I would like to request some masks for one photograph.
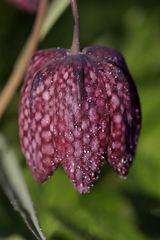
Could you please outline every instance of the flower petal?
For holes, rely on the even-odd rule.
[[[47,128],[50,122],[49,111],[47,108],[48,104],[48,100],[49,94],[47,90],[48,88],[47,84],[51,84],[51,79],[49,79],[41,73],[40,69],[46,65],[50,60],[53,62],[58,59],[64,57],[66,50],[50,49],[46,49],[48,50],[39,51],[34,55],[30,64],[24,84],[21,93],[21,99],[19,120],[20,136],[21,143],[23,152],[27,160],[29,166],[31,167],[33,174],[38,181],[42,182],[47,179],[50,174],[54,171],[57,165],[53,160],[54,156],[54,148],[52,140],[51,131]],[[43,106],[47,106],[44,109]]]
[[[38,7],[39,0],[7,0],[8,2],[20,9],[29,13],[33,13],[36,12],[36,11]]]
[[[105,86],[110,87],[110,95],[109,100],[110,98],[110,133],[108,145],[108,151],[107,156],[109,164],[121,175],[126,175],[130,167],[134,157],[138,138],[140,129],[141,119],[141,114],[139,100],[136,89],[134,85],[130,76],[126,73],[125,73],[120,69],[115,66],[107,66],[107,76],[106,81],[108,85]],[[106,92],[109,91],[107,87]]]

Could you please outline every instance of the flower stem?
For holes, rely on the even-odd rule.
[[[73,37],[71,49],[71,53],[74,54],[78,54],[78,53],[80,50],[79,29],[79,14],[77,0],[71,0],[71,4],[73,17],[74,22]]]
[[[37,15],[34,24],[32,31],[27,41],[27,43],[25,47],[20,55],[6,84],[0,95],[0,118],[1,118],[7,107],[12,98],[20,83],[22,79],[29,62],[33,54],[37,47],[40,37],[40,32],[43,22],[47,9],[48,4],[48,0],[41,0],[39,4]]]

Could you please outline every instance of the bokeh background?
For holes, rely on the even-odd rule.
[[[18,115],[19,89],[16,93],[13,99],[0,123],[0,130],[7,140],[8,144],[13,147],[15,151],[23,172],[24,176],[32,197],[34,205],[42,227],[48,239],[67,240],[148,240],[156,240],[160,239],[160,1],[130,0],[113,1],[99,0],[87,0],[85,1],[79,1],[80,8],[81,36],[81,47],[98,44],[117,48],[124,54],[130,70],[135,81],[138,89],[141,101],[143,117],[142,122],[142,129],[136,157],[134,163],[127,179],[122,179],[105,163],[98,180],[89,194],[82,196],[73,188],[63,169],[59,168],[54,175],[48,182],[41,186],[34,181],[22,155],[19,144],[17,119]],[[29,34],[35,17],[19,11],[13,7],[7,5],[5,1],[0,0],[0,89],[2,89],[11,72],[13,65]],[[8,239],[12,240],[24,239],[31,240],[35,238],[29,231],[19,215],[12,207],[1,188],[0,191],[0,239]],[[39,48],[60,47],[64,47],[69,48],[71,44],[72,32],[72,17],[70,8],[67,9],[39,46]]]

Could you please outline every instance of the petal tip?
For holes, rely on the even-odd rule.
[[[74,186],[78,191],[79,193],[83,195],[89,193],[90,191],[90,186],[89,186],[84,183],[79,183],[81,184],[76,185],[78,184],[74,184]]]

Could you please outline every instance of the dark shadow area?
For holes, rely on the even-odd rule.
[[[144,194],[140,192],[139,193],[129,192],[125,192],[124,194],[132,205],[137,218],[136,221],[139,228],[141,232],[153,238],[155,237],[159,237],[160,235],[160,216],[159,216],[155,214],[154,213],[155,210],[160,209],[160,199],[155,198],[149,195]]]
[[[21,11],[19,11],[14,7],[6,3],[8,2],[4,0],[0,2],[0,54],[0,64],[1,68],[0,69],[0,73],[2,77],[0,82],[0,86],[2,86],[5,82],[13,68],[13,65],[16,60],[28,37],[31,31],[34,20],[34,16],[30,15],[27,14]]]

